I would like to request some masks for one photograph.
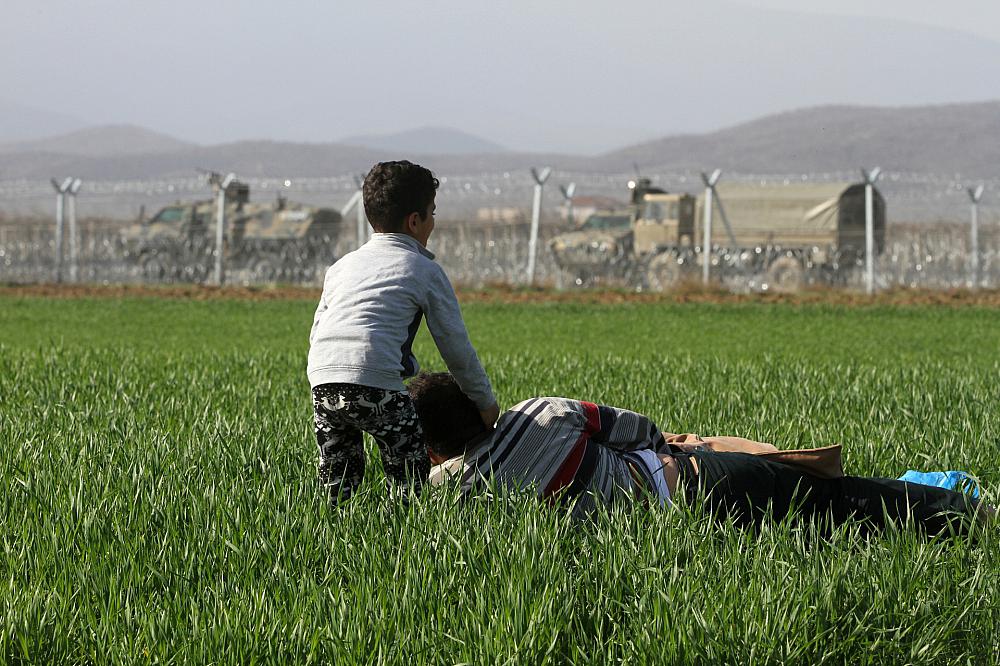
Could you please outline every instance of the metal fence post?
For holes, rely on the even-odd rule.
[[[224,282],[224,252],[225,230],[225,208],[226,190],[231,183],[235,180],[235,174],[230,173],[217,184],[217,195],[216,228],[215,251],[214,280],[217,286],[222,286]]]
[[[67,177],[61,182],[54,179],[49,179],[57,193],[56,204],[55,258],[55,283],[62,283],[63,249],[64,223],[64,209],[66,193],[73,183],[73,177]]]
[[[869,171],[862,168],[861,171],[866,184],[865,191],[865,241],[866,293],[870,295],[874,293],[874,217],[873,190],[875,181],[880,177],[881,170],[878,166]]]
[[[364,243],[366,239],[364,226],[366,219],[363,210],[363,192],[359,189],[352,194],[352,195],[346,204],[339,211],[342,219],[346,219],[350,212],[356,208],[361,209],[356,212],[356,249],[361,247]]]
[[[357,187],[357,191],[351,200],[355,203],[357,249],[366,243],[370,236],[369,236],[367,220],[364,208],[363,197],[363,177],[355,176],[354,179]]]
[[[576,186],[575,182],[571,182],[566,186],[560,185],[560,190],[566,202],[567,211],[566,218],[568,224],[573,225],[575,221],[574,218],[574,204],[573,200],[575,193]]]
[[[539,172],[532,166],[531,171],[532,176],[535,181],[532,211],[532,217],[528,251],[527,282],[529,286],[533,285],[536,259],[536,249],[542,197],[542,190],[545,182],[551,173],[551,167],[545,167]]]
[[[357,242],[359,248],[366,243],[368,239],[367,226],[367,221],[363,203],[360,199],[356,207],[356,219],[358,238]]]
[[[80,241],[76,215],[76,200],[77,194],[82,184],[81,178],[74,178],[67,192],[68,196],[67,204],[70,263],[70,282],[76,283],[79,278],[79,249]]]
[[[978,216],[978,205],[984,191],[984,185],[980,184],[977,188],[967,188],[971,203],[970,253],[970,285],[973,289],[978,288],[980,280],[979,251]]]
[[[703,285],[708,285],[710,277],[712,218],[713,200],[715,192],[715,186],[722,173],[720,169],[715,169],[711,175],[701,172],[701,177],[706,187],[705,194],[703,236],[702,259],[703,264],[702,271]]]

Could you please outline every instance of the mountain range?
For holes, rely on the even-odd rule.
[[[400,132],[378,135],[359,135],[341,139],[338,143],[388,152],[411,153],[425,154],[430,153],[454,155],[468,155],[502,153],[509,151],[501,145],[474,135],[451,128],[441,127],[422,127]]]
[[[378,160],[408,157],[431,165],[438,173],[496,172],[549,163],[565,171],[622,172],[637,166],[644,170],[676,170],[715,168],[754,173],[820,172],[844,170],[875,164],[891,170],[993,176],[1000,170],[1000,101],[912,107],[821,106],[775,114],[712,132],[663,137],[594,156],[513,152],[487,139],[453,129],[428,127],[390,135],[353,137],[337,143],[301,143],[270,141],[243,141],[206,146],[189,143],[146,129],[129,125],[93,127],[31,141],[0,143],[0,179],[43,179],[67,173],[94,181],[190,175],[196,167],[232,171],[245,176],[304,177],[363,172]]]
[[[0,154],[23,153],[44,153],[58,155],[85,157],[111,157],[178,152],[196,147],[194,144],[143,128],[132,125],[108,125],[104,126],[85,128],[60,135],[31,140],[5,143],[0,144]]]
[[[82,129],[88,126],[87,122],[70,114],[17,103],[0,97],[0,146],[7,142],[22,141],[58,135]]]
[[[668,137],[631,146],[603,155],[601,160],[610,167],[622,168],[632,163],[668,169],[705,165],[749,172],[772,172],[777,168],[783,171],[811,173],[847,169],[876,164],[892,170],[938,173],[971,173],[995,175],[1000,171],[1000,101],[911,107],[824,106],[771,115],[732,127],[705,134]]]

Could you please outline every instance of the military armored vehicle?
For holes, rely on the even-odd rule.
[[[634,254],[633,231],[634,222],[632,213],[626,210],[622,211],[609,210],[596,212],[588,216],[575,230],[558,235],[549,242],[561,270],[569,272],[578,285],[609,277],[624,278],[630,267],[637,260]]]
[[[247,271],[254,280],[265,281],[283,280],[288,281],[311,280],[318,266],[332,264],[334,249],[341,227],[341,215],[337,210],[305,206],[279,197],[272,203],[250,203],[248,185],[235,180],[226,187],[224,242],[226,272]],[[122,234],[126,260],[140,267],[144,277],[151,280],[173,279],[200,281],[208,277],[214,264],[217,204],[214,199],[189,202],[178,202],[160,209],[152,218],[126,228]]]
[[[810,281],[839,282],[863,259],[865,240],[865,185],[846,183],[791,183],[772,185],[729,184],[716,186],[718,200],[714,211],[710,257],[714,276],[723,278],[735,272],[759,276],[760,288],[772,291],[795,291]],[[590,218],[574,231],[555,237],[550,244],[560,268],[570,273],[578,284],[597,277],[622,281],[632,286],[657,290],[669,289],[686,278],[700,276],[704,197],[669,193],[651,186],[647,178],[629,183],[632,193],[630,209],[602,216],[628,220],[611,229],[590,224]],[[885,231],[885,202],[877,189],[873,197],[875,252],[883,252]]]

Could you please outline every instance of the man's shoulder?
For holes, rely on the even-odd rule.
[[[577,413],[581,411],[583,403],[577,400],[568,398],[552,396],[541,396],[527,399],[513,406],[504,413],[522,414],[563,413],[570,412]]]

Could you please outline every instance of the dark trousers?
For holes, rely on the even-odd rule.
[[[420,490],[430,471],[430,461],[424,444],[420,423],[408,393],[350,384],[323,384],[313,388],[314,421],[319,457],[319,478],[334,500],[344,501],[350,498],[363,481],[366,464],[362,432],[370,433],[379,448],[391,496],[406,499]]]
[[[959,492],[889,479],[846,476],[834,479],[818,478],[788,465],[745,453],[715,452],[705,450],[675,454],[688,501],[704,501],[715,516],[721,519],[731,519],[738,525],[758,525],[767,515],[779,521],[792,511],[802,518],[826,521],[826,527],[857,519],[865,530],[881,530],[889,523],[901,524],[908,520],[932,534],[966,531],[977,504],[975,500]],[[688,455],[697,461],[699,471],[695,477]]]

